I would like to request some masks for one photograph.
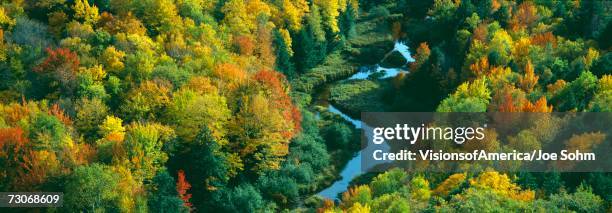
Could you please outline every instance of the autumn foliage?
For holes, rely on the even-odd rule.
[[[55,49],[47,48],[46,51],[48,55],[46,59],[40,64],[34,68],[34,71],[41,72],[55,72],[66,81],[71,80],[74,76],[79,66],[79,59],[75,53],[66,48],[57,48]]]
[[[193,207],[189,200],[191,199],[192,195],[186,192],[191,188],[191,184],[186,180],[184,171],[183,170],[179,170],[177,174],[178,178],[177,176],[176,188],[179,194],[179,198],[183,201],[185,206],[189,208]]]
[[[292,103],[291,99],[288,93],[290,89],[284,86],[286,81],[285,76],[280,73],[268,70],[261,70],[253,76],[254,79],[262,84],[269,89],[269,94],[272,99],[272,106],[275,108],[280,109],[285,120],[293,123],[293,127],[290,131],[289,129],[283,133],[284,136],[290,138],[299,132],[301,128],[300,126],[301,122],[301,114],[298,108]]]
[[[528,61],[525,67],[525,72],[523,76],[519,77],[519,84],[521,88],[522,89],[527,92],[531,92],[537,84],[538,82],[539,76],[538,76],[534,73],[534,69],[533,66],[530,61]]]

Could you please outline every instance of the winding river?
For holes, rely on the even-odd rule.
[[[362,174],[364,169],[361,168],[361,151],[355,153],[355,156],[349,160],[340,174],[341,178],[328,187],[319,192],[318,195],[327,199],[338,200],[337,196],[348,189],[350,182],[355,178]],[[358,67],[360,71],[344,80],[365,79],[375,73],[385,72],[380,78],[382,79],[393,77],[405,71],[401,67],[397,68],[386,68],[379,65],[381,63],[371,66],[364,66]],[[340,115],[342,118],[351,123],[358,129],[364,129],[366,133],[370,132],[372,131],[366,131],[372,128],[363,123],[362,124],[361,120],[353,118],[332,105],[325,101],[325,103],[329,112]],[[397,40],[394,44],[394,49],[387,53],[381,62],[385,60],[387,56],[396,51],[400,53],[405,58],[407,62],[403,67],[406,67],[406,64],[414,61],[407,45]],[[372,136],[366,135],[367,139]],[[370,147],[366,147],[365,149],[372,148]]]

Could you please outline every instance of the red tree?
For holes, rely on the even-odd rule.
[[[51,88],[51,90],[56,90],[58,86],[66,94],[70,95],[75,86],[76,73],[79,66],[79,60],[77,54],[65,48],[52,49],[48,48],[46,50],[48,55],[46,59],[39,65],[33,68],[34,71],[41,74],[42,80],[52,82],[47,82]]]
[[[48,55],[46,59],[40,64],[34,68],[34,71],[39,72],[64,72],[67,74],[75,74],[79,66],[79,62],[77,54],[65,48],[59,48],[55,49],[47,48],[46,51]]]
[[[289,95],[288,94],[289,88],[284,85],[288,85],[287,84],[285,76],[281,73],[269,70],[261,70],[255,74],[253,78],[259,82],[265,87],[269,90],[269,96],[272,100],[273,106],[281,110],[285,119],[291,121],[294,125],[293,131],[288,131],[283,133],[283,136],[290,138],[292,138],[295,134],[301,130],[301,114],[298,108],[293,104]]]
[[[191,187],[190,183],[186,180],[185,175],[183,170],[179,170],[178,173],[178,179],[176,185],[177,190],[179,195],[179,198],[183,200],[185,206],[189,208],[193,207],[192,206],[192,205],[189,201],[192,196],[192,195],[187,193],[187,192]]]

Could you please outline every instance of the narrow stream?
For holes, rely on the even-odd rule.
[[[355,153],[355,156],[350,160],[348,162],[340,174],[341,178],[325,189],[319,192],[318,195],[328,199],[338,200],[337,195],[347,190],[351,181],[363,173],[361,166],[361,151]],[[370,75],[384,71],[384,75],[380,77],[380,79],[393,77],[403,72],[405,73],[409,72],[401,69],[403,68],[388,68],[382,67],[378,64],[371,66],[364,66],[360,67],[358,72],[346,79],[346,80],[359,79],[367,79]],[[329,112],[340,115],[342,118],[351,123],[358,129],[365,129],[367,134],[371,128],[371,127],[361,122],[361,120],[352,118],[329,103],[327,107]],[[407,45],[397,40],[394,45],[394,49],[387,53],[383,59],[383,60],[389,55],[395,51],[397,51],[405,58],[407,62],[406,64],[414,61]],[[371,137],[371,135],[366,135],[367,139]],[[390,147],[382,147],[382,149],[387,149]],[[364,149],[374,148],[369,146]],[[376,148],[381,149],[381,146]]]

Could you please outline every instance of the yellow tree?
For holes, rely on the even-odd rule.
[[[414,55],[415,61],[410,64],[410,68],[412,71],[413,72],[418,70],[421,66],[429,57],[431,53],[430,49],[427,43],[422,41],[416,51],[416,54]]]
[[[251,30],[256,30],[257,25],[261,17],[262,18],[268,18],[272,16],[272,9],[269,4],[261,0],[248,0],[250,1],[246,1],[246,8],[249,12],[247,17],[249,22],[255,27]],[[263,23],[266,24],[268,23]]]
[[[489,53],[496,53],[498,56],[495,61],[490,61],[491,64],[498,65],[506,65],[510,61],[511,57],[511,53],[514,43],[512,37],[503,29],[499,29],[494,33],[489,46]]]
[[[531,92],[537,84],[539,77],[534,73],[534,69],[532,63],[531,65],[531,61],[527,61],[527,63],[525,67],[525,71],[524,75],[519,77],[519,84],[520,88],[524,90],[526,92]]]
[[[470,69],[474,75],[474,76],[479,77],[483,75],[487,74],[490,68],[489,62],[487,57],[483,57],[480,59],[475,63],[471,65],[470,64]]]
[[[342,194],[342,200],[341,207],[344,208],[348,208],[352,206],[356,203],[367,203],[371,201],[372,199],[372,193],[370,187],[367,185],[362,185],[358,186],[349,188],[349,190],[343,193]]]
[[[124,122],[120,118],[110,115],[111,116],[107,116],[99,128],[99,133],[105,138],[109,140],[119,141],[123,141],[125,134],[125,127],[123,127],[122,122]]]
[[[245,164],[255,165],[251,169],[258,172],[270,169],[278,169],[283,156],[288,155],[288,146],[290,138],[283,137],[283,134],[291,124],[286,121],[279,110],[271,105],[267,99],[261,94],[257,94],[250,96],[242,97],[240,110],[228,126],[228,138],[232,139],[229,144],[240,156]]]
[[[478,177],[470,179],[470,186],[479,189],[487,189],[504,196],[517,200],[526,201],[532,201],[535,197],[535,193],[530,190],[521,190],[520,186],[514,184],[506,174],[501,174],[495,171],[487,171],[481,173]]]
[[[314,4],[318,5],[321,9],[325,25],[329,28],[331,32],[335,33],[339,32],[339,26],[337,21],[337,17],[339,16],[341,11],[345,8],[346,4],[346,0],[314,0]]]
[[[75,12],[75,17],[84,21],[84,23],[90,24],[94,24],[98,21],[100,17],[98,12],[98,8],[94,5],[90,5],[88,1],[89,0],[75,0],[75,4],[74,2],[73,8]]]
[[[174,128],[178,136],[189,142],[193,141],[200,130],[205,126],[210,130],[213,137],[222,145],[226,140],[224,139],[226,131],[225,125],[230,118],[231,113],[227,106],[225,97],[219,95],[215,92],[197,92],[184,88],[174,93],[171,104],[167,108],[166,119]]]
[[[118,50],[113,46],[108,46],[104,51],[101,56],[101,61],[105,69],[109,71],[110,72],[118,72],[124,69],[125,65],[124,66],[123,60],[125,56],[125,52]]]
[[[279,23],[281,20],[287,28],[293,31],[299,31],[302,27],[302,21],[303,17],[306,13],[310,11],[307,1],[303,0],[283,0],[281,5],[279,9],[280,11]]]
[[[253,31],[256,27],[255,23],[251,22],[251,17],[249,17],[253,14],[248,12],[247,6],[243,0],[230,0],[225,3],[221,9],[224,15],[224,19],[222,21],[233,33],[238,34],[248,34]]]
[[[518,64],[523,65],[529,56],[529,51],[531,44],[531,40],[528,38],[521,38],[516,42],[515,42],[512,53],[512,55],[514,59]]]
[[[573,135],[570,139],[565,142],[565,148],[569,153],[573,153],[577,151],[584,153],[591,152],[599,145],[603,143],[607,136],[603,133],[599,132],[591,132],[589,133],[585,133],[577,135]],[[572,169],[576,165],[577,161],[557,161],[557,166],[562,170],[568,169]]]
[[[440,196],[446,196],[452,191],[459,188],[460,185],[465,182],[466,178],[466,174],[464,173],[458,173],[450,176],[437,186],[433,191],[434,194]]]
[[[146,3],[144,6],[144,14],[143,18],[144,22],[150,26],[158,32],[170,32],[179,30],[183,26],[181,17],[178,14],[176,6],[173,0],[151,0],[145,1]]]

